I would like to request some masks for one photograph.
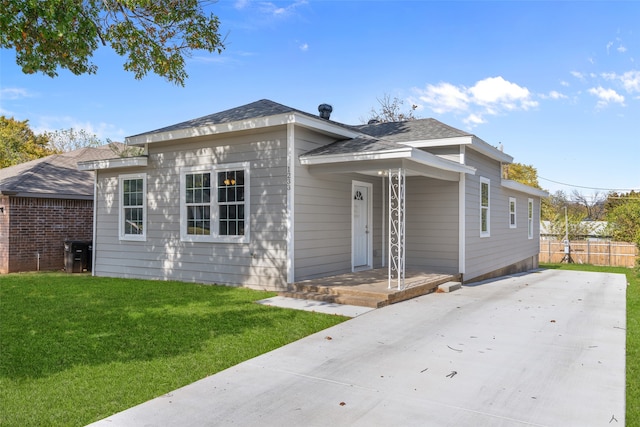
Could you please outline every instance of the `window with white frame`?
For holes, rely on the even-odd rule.
[[[119,236],[121,240],[146,240],[146,174],[127,174],[118,177],[120,194]]]
[[[181,239],[189,241],[222,242],[245,243],[249,241],[248,225],[249,199],[249,169],[248,162],[222,165],[186,168],[181,171]]]
[[[528,201],[528,238],[533,240],[533,199],[529,198]]]
[[[490,181],[488,178],[480,177],[480,237],[486,237],[490,236]]]
[[[516,198],[512,197],[509,197],[509,227],[511,228],[515,228],[517,227],[516,218]]]

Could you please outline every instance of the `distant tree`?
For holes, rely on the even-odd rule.
[[[528,165],[519,163],[503,164],[503,176],[507,179],[516,181],[538,189],[543,189],[539,186],[537,169],[531,165]]]
[[[0,168],[11,166],[28,161],[37,159],[55,153],[49,146],[47,137],[43,135],[38,135],[33,132],[28,124],[28,120],[18,121],[13,118],[8,118],[3,115],[0,118]]]
[[[595,228],[592,222],[584,221],[585,217],[581,214],[576,212],[567,213],[565,218],[564,208],[549,220],[549,225],[548,230],[549,234],[554,235],[559,240],[563,240],[568,235],[568,240],[575,240],[582,239],[586,236],[593,234]]]
[[[604,220],[605,214],[605,205],[606,197],[603,193],[597,192],[594,193],[590,196],[586,196],[577,190],[573,190],[571,200],[572,198],[573,203],[580,205],[584,208],[585,220],[592,221],[597,221]]]
[[[185,60],[195,49],[220,53],[224,47],[224,40],[219,33],[219,19],[214,15],[205,16],[203,5],[210,2],[191,0],[64,0],[48,1],[26,0],[0,0],[0,48],[15,49],[17,62],[27,74],[41,72],[51,77],[58,76],[58,68],[65,68],[77,75],[96,72],[98,67],[89,60],[99,46],[108,44],[121,56],[127,56],[123,69],[134,73],[135,79],[140,79],[151,71],[173,83],[183,86],[187,75],[185,71]]]
[[[613,239],[619,241],[638,243],[640,248],[640,193],[630,192],[632,193],[620,195],[618,200],[621,201],[608,211],[606,217],[609,224],[609,230]]]
[[[400,122],[412,120],[416,120],[415,112],[418,106],[413,104],[409,110],[403,111],[404,101],[396,97],[392,99],[390,95],[386,94],[381,98],[377,98],[379,105],[379,109],[372,108],[367,119],[361,121],[366,123],[373,121],[382,123],[391,122]]]
[[[43,133],[48,138],[50,148],[54,151],[59,152],[66,152],[85,147],[94,147],[102,145],[102,141],[94,134],[88,132],[83,129],[76,130],[76,129],[71,128],[69,129]]]

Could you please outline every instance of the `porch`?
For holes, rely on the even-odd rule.
[[[460,281],[460,275],[454,275],[414,270],[405,271],[404,287],[400,290],[395,286],[389,287],[389,277],[388,268],[380,268],[297,282],[292,285],[292,289],[279,293],[280,296],[368,307],[377,308],[431,293],[436,291],[439,285],[449,282],[456,282]]]

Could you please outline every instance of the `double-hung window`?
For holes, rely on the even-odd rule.
[[[480,177],[480,237],[486,237],[490,236],[490,180],[484,177]]]
[[[119,216],[119,238],[122,240],[146,240],[146,174],[129,174],[119,176],[120,213]]]
[[[528,238],[533,240],[533,199],[529,198],[528,201]]]
[[[515,228],[517,227],[516,216],[516,198],[512,197],[509,197],[509,227],[511,228]]]
[[[181,239],[187,241],[218,242],[226,242],[245,243],[249,241],[249,163],[235,163],[215,166],[184,168],[181,173]]]

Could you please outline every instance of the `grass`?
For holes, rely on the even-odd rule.
[[[626,299],[627,318],[626,365],[626,425],[631,426],[640,426],[640,275],[633,270],[628,268],[618,267],[605,267],[589,265],[569,264],[545,264],[540,267],[568,270],[593,271],[597,272],[618,273],[626,275],[628,284]]]
[[[303,337],[346,320],[342,317],[262,306],[253,302],[275,294],[238,288],[169,282],[100,278],[56,273],[14,274],[0,276],[0,426],[82,426],[143,402]]]

